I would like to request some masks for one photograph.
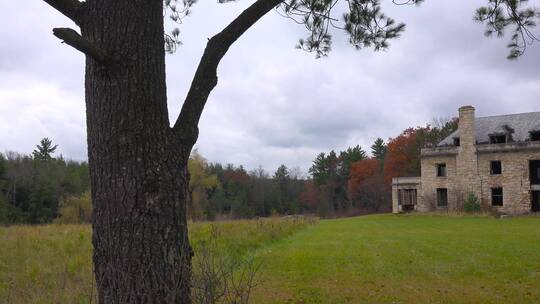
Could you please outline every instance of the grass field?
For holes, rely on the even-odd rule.
[[[95,287],[92,270],[91,226],[87,225],[46,225],[44,226],[16,226],[0,229],[0,303],[18,304],[27,303],[95,303]],[[315,218],[299,218],[285,219],[273,218],[271,219],[230,221],[212,223],[190,223],[190,238],[196,255],[200,246],[209,238],[211,233],[218,231],[217,241],[220,249],[230,256],[240,256],[271,244],[319,221]]]
[[[348,219],[328,220],[259,251],[259,256],[266,262],[253,303],[540,303],[540,217],[497,219],[486,217],[467,217],[375,215]]]
[[[263,264],[253,298],[254,303],[540,303],[540,218],[531,217],[502,219],[479,217],[423,215],[376,215],[354,218],[322,221],[315,226],[305,222],[285,221],[276,219],[264,221],[241,221],[218,223],[223,249],[235,255],[254,253]],[[49,225],[33,227],[25,226],[0,228],[0,303],[88,303],[95,293],[92,279],[90,233],[90,226]],[[191,237],[195,250],[211,234],[212,226],[207,223],[191,224]]]

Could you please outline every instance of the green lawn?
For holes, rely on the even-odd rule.
[[[319,225],[311,227],[263,249],[259,250],[259,256],[264,260],[264,268],[259,278],[259,285],[253,297],[255,303],[540,303],[540,217],[497,219],[486,217],[468,217],[377,215],[346,219],[320,221]]]
[[[431,215],[377,215],[354,218],[322,221],[316,225],[312,222],[277,219],[227,222],[217,223],[221,247],[226,253],[239,256],[252,252],[263,262],[259,277],[259,283],[252,296],[252,303],[480,303],[540,303],[540,217],[528,217],[504,219],[484,217],[437,216]],[[91,259],[91,231],[89,226],[61,225],[19,226],[0,229],[0,303],[89,303],[95,296]],[[191,238],[196,252],[214,229],[210,223],[191,223]]]

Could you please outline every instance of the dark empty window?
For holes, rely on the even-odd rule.
[[[531,160],[530,163],[529,167],[530,173],[530,180],[531,184],[540,184],[540,160]]]
[[[442,207],[447,206],[448,204],[448,200],[447,189],[445,188],[438,188],[437,191],[437,206]]]
[[[454,146],[460,146],[460,138],[458,137],[454,138],[453,137]]]
[[[490,174],[493,175],[498,175],[502,174],[502,165],[501,161],[491,161],[490,164]]]
[[[540,141],[540,131],[534,131],[530,133],[530,140],[533,141]]]
[[[501,187],[496,187],[498,188],[493,188],[491,189],[492,199],[492,205],[495,206],[503,206],[503,188]]]
[[[444,164],[437,164],[437,176],[440,177],[446,177],[447,173],[446,168],[446,164],[442,163]]]
[[[490,135],[490,143],[493,144],[506,143],[506,135]]]

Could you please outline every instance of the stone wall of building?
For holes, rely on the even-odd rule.
[[[523,214],[531,212],[531,191],[529,165],[529,160],[540,160],[540,149],[531,149],[531,150],[479,153],[474,155],[478,167],[476,172],[470,171],[468,176],[464,176],[457,167],[457,156],[450,155],[422,157],[421,190],[417,210],[421,212],[440,210],[462,210],[464,201],[468,193],[472,192],[478,197],[484,210],[493,210],[508,214]],[[448,188],[448,208],[437,207],[436,200],[437,188]],[[503,206],[492,206],[491,188],[503,187]],[[491,161],[501,161],[502,167],[502,175],[491,175]],[[446,163],[447,177],[437,177],[436,166],[442,163]]]
[[[484,210],[493,210],[508,214],[523,214],[531,212],[531,189],[529,168],[531,160],[540,160],[540,141],[526,141],[497,144],[477,144],[475,130],[475,109],[471,106],[464,106],[459,109],[459,123],[458,127],[459,141],[459,146],[445,146],[422,149],[421,154],[421,171],[420,184],[416,187],[419,191],[416,210],[422,212],[441,210],[451,210],[461,211],[466,197],[469,193],[473,193],[478,198]],[[503,188],[503,206],[493,206],[492,195],[492,188]],[[447,189],[447,206],[437,206],[437,192],[438,188]],[[499,176],[491,174],[491,161],[500,161],[502,165],[502,172]],[[446,164],[446,176],[437,176],[437,164]],[[398,182],[393,188],[393,199],[400,186]],[[394,202],[395,210],[399,211],[396,200]],[[535,190],[540,190],[540,185],[535,185]]]
[[[419,199],[418,211],[431,211],[444,209],[453,210],[462,210],[465,198],[469,193],[473,193],[480,199],[483,210],[495,210],[503,213],[514,214],[523,214],[531,211],[531,191],[529,165],[529,160],[540,160],[540,143],[534,142],[477,145],[474,132],[475,127],[474,122],[475,118],[473,106],[466,106],[459,109],[459,127],[460,147],[442,147],[422,149],[421,192]],[[503,206],[492,206],[492,188],[503,187]],[[437,188],[446,188],[448,195],[448,207],[437,207]],[[502,175],[491,175],[491,161],[502,161]],[[437,177],[437,164],[446,164],[447,177]]]
[[[421,195],[419,196],[418,211],[422,212],[433,211],[443,209],[454,209],[458,199],[458,195],[456,191],[457,176],[456,159],[456,155],[444,155],[440,156],[424,156],[421,160]],[[437,188],[444,188],[448,189],[448,207],[437,207]],[[437,177],[437,164],[446,164],[446,177]]]
[[[529,160],[540,160],[540,150],[525,150],[523,151],[479,153],[478,158],[479,166],[480,192],[480,196],[483,206],[489,208],[508,214],[523,214],[531,211],[531,204]],[[503,187],[503,206],[492,206],[491,188]],[[501,161],[502,167],[502,175],[491,175],[491,161]]]

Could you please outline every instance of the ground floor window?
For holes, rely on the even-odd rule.
[[[492,206],[503,206],[503,188],[501,187],[491,188],[492,196]]]
[[[415,189],[399,189],[398,192],[398,203],[403,206],[416,205],[417,201],[417,190]]]
[[[530,176],[530,180],[531,184],[540,184],[540,160],[531,160],[529,166]]]
[[[438,188],[437,191],[437,206],[440,207],[444,207],[448,205],[448,196],[447,189],[445,188]]]

